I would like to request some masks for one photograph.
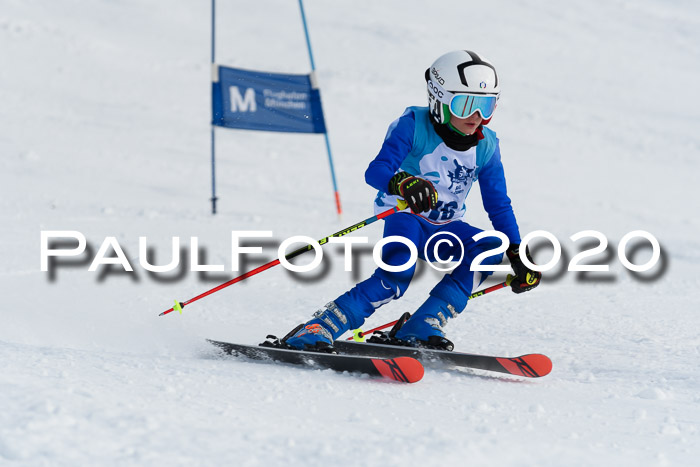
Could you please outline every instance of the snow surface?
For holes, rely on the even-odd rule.
[[[0,252],[0,465],[492,465],[695,465],[700,454],[700,327],[698,323],[700,204],[696,192],[699,167],[700,6],[692,1],[467,2],[448,0],[431,4],[417,0],[305,2],[344,208],[343,220],[336,217],[322,136],[218,130],[219,215],[209,214],[209,2],[139,0],[3,0],[0,12],[0,211],[3,226]],[[269,333],[283,334],[373,270],[367,253],[354,274],[344,273],[340,249],[326,248],[328,271],[295,276],[278,267],[190,305],[182,315],[157,316],[177,299],[184,301],[234,276],[230,269],[230,230],[272,230],[276,236],[250,264],[258,265],[275,257],[275,242],[295,234],[319,238],[369,216],[374,190],[363,183],[363,172],[379,148],[388,124],[408,106],[425,103],[424,69],[442,52],[465,47],[487,55],[499,69],[504,92],[491,125],[499,134],[513,204],[523,233],[541,229],[555,233],[566,255],[536,291],[520,296],[504,291],[475,300],[447,330],[459,350],[500,355],[544,352],[555,362],[552,374],[536,381],[463,370],[427,370],[423,381],[413,385],[394,384],[346,374],[217,358],[203,338],[256,344]],[[218,62],[258,70],[304,73],[310,69],[296,1],[262,0],[255,2],[219,2]],[[39,269],[41,230],[77,230],[85,234],[94,255],[105,237],[115,236],[136,270],[131,274],[109,266],[88,273],[91,256],[63,262],[50,274]],[[138,262],[138,236],[147,236],[159,265],[168,261],[172,236],[181,236],[186,254],[190,237],[197,236],[208,263],[226,265],[226,273],[147,274]],[[653,233],[663,246],[663,263],[638,278],[620,266],[615,250],[624,233],[640,229]],[[568,236],[592,228],[610,238],[610,254],[591,259],[611,263],[610,273],[565,273],[566,263],[580,248]],[[389,304],[367,322],[369,328],[417,308],[440,275],[426,268],[402,300]],[[475,189],[470,196],[469,221],[487,229],[489,225]],[[357,233],[378,241],[382,227],[376,224]],[[639,248],[633,260],[642,264],[651,255],[648,248]],[[540,247],[535,260],[546,263],[552,251]]]

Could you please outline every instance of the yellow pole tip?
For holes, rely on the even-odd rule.
[[[363,333],[361,329],[357,329],[352,331],[353,333],[353,341],[360,342],[365,342],[365,338]]]

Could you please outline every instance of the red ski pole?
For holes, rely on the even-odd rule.
[[[504,282],[495,285],[475,292],[467,298],[470,300],[500,289],[509,286],[514,276],[509,274]],[[391,322],[369,330],[370,331],[362,331],[359,329],[353,330],[353,335],[347,338],[347,340],[352,340],[361,341],[365,335],[371,334],[372,332],[388,328],[396,324],[398,320]]]
[[[182,315],[182,308],[198,300],[243,280],[280,264],[280,260],[276,259],[211,289],[203,293],[184,302],[175,301],[175,305],[171,308],[159,314],[159,316],[165,315],[178,310]],[[387,217],[408,207],[401,199],[398,206],[371,217],[324,238],[317,242],[322,245],[328,242],[329,238],[334,237],[341,237],[346,235],[370,224],[376,221]],[[285,259],[290,260],[314,248],[310,244],[285,255]]]

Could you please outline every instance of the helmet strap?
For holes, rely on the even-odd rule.
[[[444,124],[449,124],[450,118],[451,113],[450,112],[449,105],[445,104],[441,104],[441,123]]]

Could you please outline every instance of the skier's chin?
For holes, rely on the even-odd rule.
[[[458,130],[467,135],[473,134],[477,129],[482,120],[479,116],[471,116],[465,119],[457,118],[453,116],[451,118],[451,124]]]
[[[455,127],[463,133],[467,135],[471,135],[475,132],[478,127],[478,124],[469,124],[463,123],[460,125]]]
[[[473,134],[476,130],[478,126],[477,124],[468,124],[470,125],[465,125],[463,131],[465,134],[469,135]]]

